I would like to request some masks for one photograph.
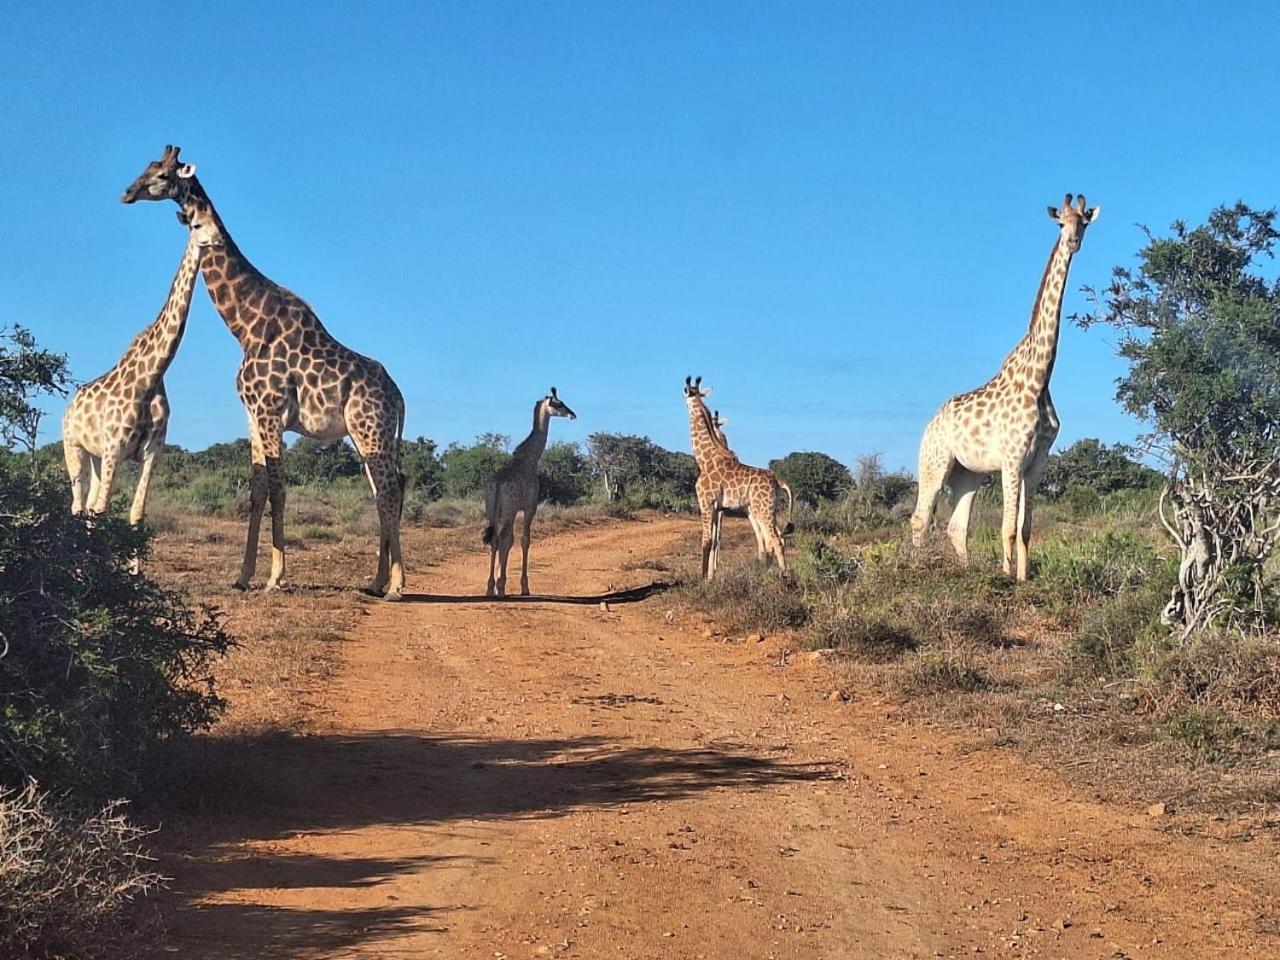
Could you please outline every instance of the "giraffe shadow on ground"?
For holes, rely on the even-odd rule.
[[[502,598],[483,595],[456,595],[404,593],[402,599],[406,603],[449,604],[492,603],[543,603],[581,605],[596,605],[601,603],[618,604],[636,603],[672,588],[674,584],[663,581],[656,581],[642,586],[590,595],[547,595],[537,594],[525,596],[509,594]]]
[[[827,779],[840,774],[825,764],[789,763],[739,744],[670,749],[599,736],[511,739],[392,731],[364,734],[201,736],[173,746],[165,757],[163,781],[150,793],[164,797],[140,811],[147,820],[165,822],[170,848],[160,863],[175,880],[162,905],[170,935],[148,955],[223,960],[340,955],[357,948],[392,950],[400,938],[447,932],[460,911],[485,910],[485,903],[379,903],[382,889],[396,878],[434,871],[473,870],[494,860],[431,850],[461,838],[489,839],[486,825],[555,818],[583,810],[672,801],[726,789],[748,791]],[[349,835],[370,827],[374,842],[342,857],[283,845],[292,837],[326,834]],[[326,905],[306,908],[287,905],[289,889],[317,891]],[[393,854],[386,830],[406,826],[414,852]],[[618,696],[606,704],[615,709],[653,709],[648,699]],[[252,891],[283,891],[278,903],[266,903]]]

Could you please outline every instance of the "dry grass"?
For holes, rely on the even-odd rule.
[[[7,957],[43,957],[114,958],[130,955],[130,944],[138,944],[138,916],[128,925],[121,923],[126,911],[135,910],[134,901],[157,889],[163,883],[144,847],[147,832],[126,820],[121,802],[114,802],[87,816],[65,808],[31,783],[22,791],[0,791],[0,953]]]

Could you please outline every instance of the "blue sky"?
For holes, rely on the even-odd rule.
[[[1280,67],[1273,48],[1280,16],[1269,4],[1156,4],[1121,4],[571,4],[228,4],[118,9],[98,4],[5,4],[0,53],[0,323],[23,323],[86,379],[104,372],[162,304],[186,240],[169,204],[120,205],[119,193],[168,142],[182,146],[244,252],[269,276],[306,298],[336,337],[385,363],[408,398],[407,432],[446,443],[489,430],[523,435],[532,401],[554,383],[580,419],[555,424],[556,439],[583,439],[594,430],[646,434],[673,448],[689,445],[680,387],[687,372],[705,376],[742,458],[759,463],[792,450],[819,449],[845,460],[871,450],[913,470],[920,431],[942,400],[983,383],[1022,334],[1055,230],[1043,210],[1071,190],[1104,207],[1073,267],[1066,311],[1086,306],[1078,288],[1130,259],[1143,239],[1135,224],[1200,219],[1217,202],[1274,203]],[[199,288],[184,345],[166,380],[173,408],[170,440],[193,448],[247,434],[233,384],[240,351]],[[1052,389],[1063,423],[1059,448],[1084,435],[1127,440],[1137,429],[1112,402],[1118,367],[1107,331],[1066,327]]]

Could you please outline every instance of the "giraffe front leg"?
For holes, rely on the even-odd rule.
[[[274,448],[278,454],[282,441],[279,426],[269,418],[259,420],[251,411],[249,418],[252,466],[251,470],[249,514],[245,549],[240,576],[234,583],[235,588],[245,590],[249,588],[255,573],[262,515],[268,498],[269,485],[264,437],[274,434],[275,442]]]
[[[1025,580],[1029,578],[1029,551],[1032,528],[1033,503],[1040,479],[1047,464],[1048,445],[1036,457],[1023,480],[1021,494],[1018,527],[1018,580]]]
[[[537,504],[525,510],[523,517],[522,536],[521,540],[522,556],[521,595],[526,596],[530,595],[528,576],[528,557],[531,540],[531,527]]]
[[[1019,464],[1006,464],[1002,472],[1003,507],[1002,526],[1002,547],[1003,553],[1002,570],[1007,575],[1012,575],[1014,571],[1017,533],[1022,485],[1022,478]]]
[[[757,553],[757,560],[762,563],[767,563],[769,555],[766,546],[766,540],[760,520],[756,517],[755,513],[749,511],[748,516],[749,521],[756,539]]]
[[[96,515],[104,515],[108,510],[116,471],[123,453],[122,447],[116,443],[105,448],[101,462],[101,472],[99,480],[94,489],[95,494],[89,510]]]
[[[366,459],[366,469],[373,487],[379,522],[379,549],[378,568],[371,588],[374,592],[381,593],[386,601],[399,601],[403,595],[404,579],[399,532],[403,495],[398,469],[392,457],[384,454],[377,454]]]
[[[145,517],[145,510],[151,478],[159,456],[159,450],[163,442],[156,444],[148,443],[144,450],[139,479],[131,507],[130,514],[130,523],[134,526],[141,524]]]
[[[707,579],[713,579],[718,566],[718,558],[723,520],[723,510],[717,506],[713,513],[709,570]]]
[[[711,579],[711,554],[714,530],[714,517],[715,509],[713,505],[700,503],[701,537],[701,576],[704,581]]]
[[[284,521],[287,494],[284,475],[281,450],[273,456],[267,455],[266,469],[269,501],[271,509],[272,546],[271,555],[272,561],[270,575],[263,589],[270,591],[285,587],[285,569],[286,565]]]
[[[73,516],[79,516],[84,512],[87,490],[90,484],[91,467],[91,458],[78,443],[64,439],[63,450],[65,463],[69,478],[71,491],[71,512]]]

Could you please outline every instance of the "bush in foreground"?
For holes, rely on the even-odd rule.
[[[126,949],[121,941],[122,915],[132,899],[157,889],[162,879],[153,869],[142,844],[147,833],[124,819],[121,802],[111,802],[89,817],[78,817],[30,782],[20,790],[0,790],[0,955],[11,957],[119,957]]]

